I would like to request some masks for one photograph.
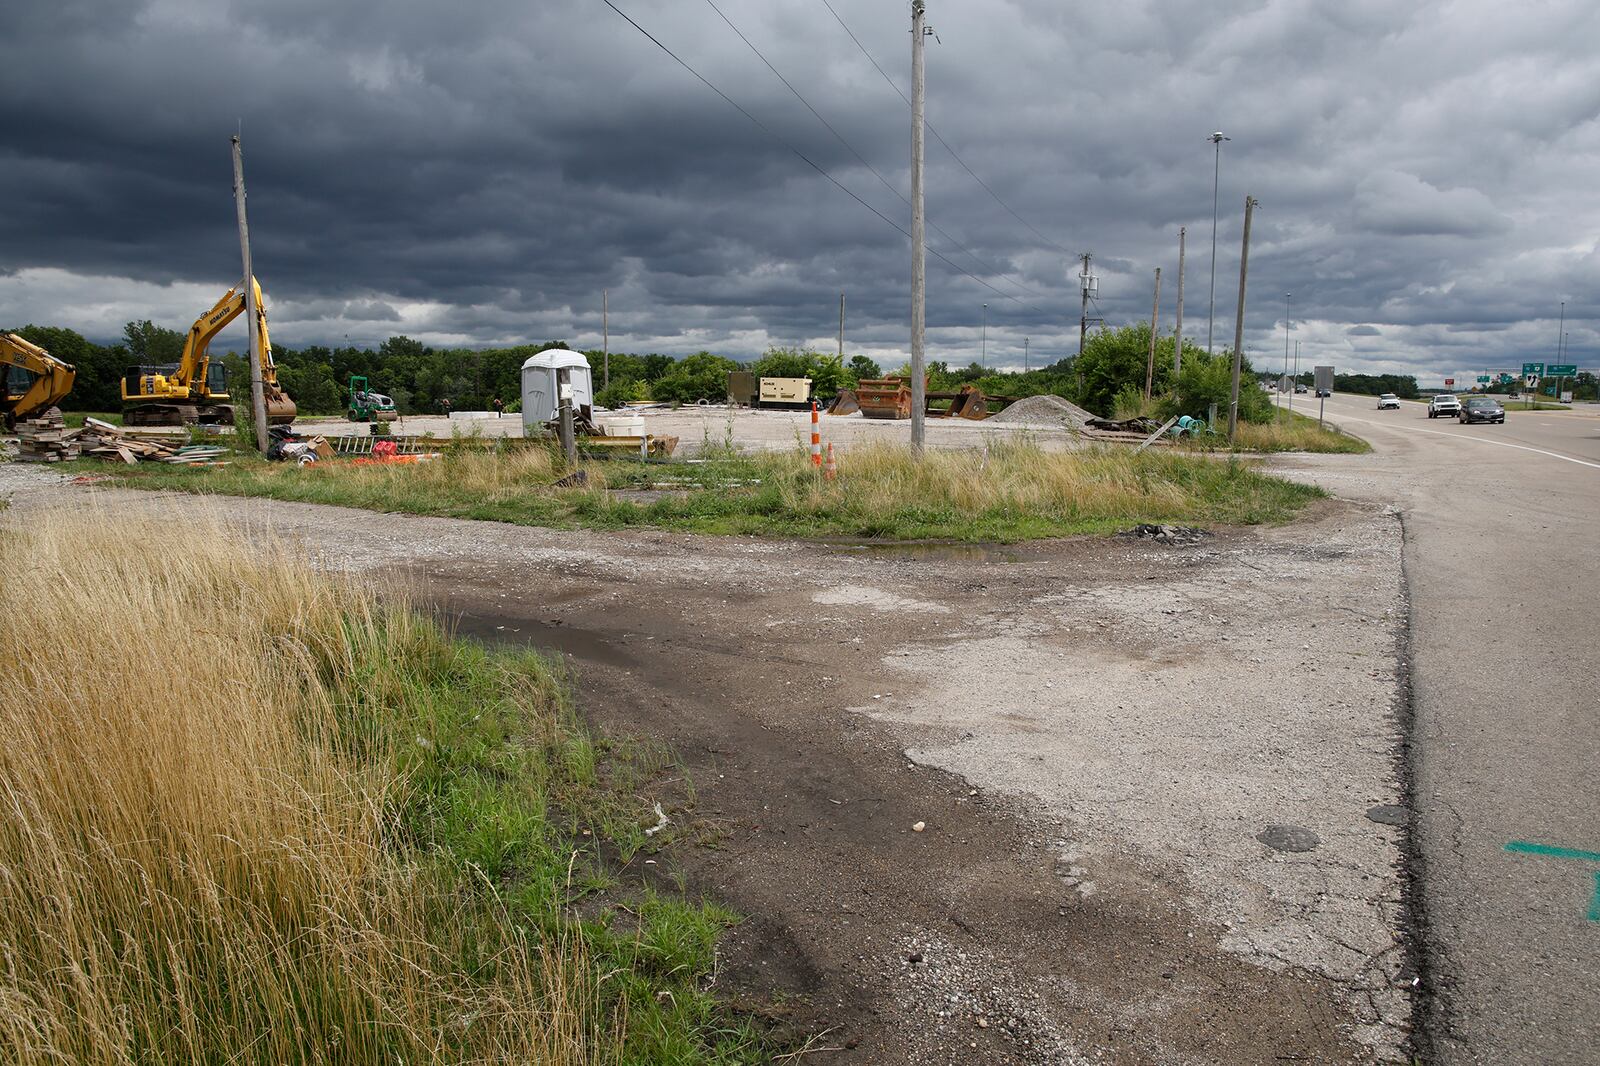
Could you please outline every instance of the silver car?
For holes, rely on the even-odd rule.
[[[1399,399],[1395,394],[1389,393],[1383,393],[1378,398],[1377,407],[1379,410],[1388,409],[1399,409],[1400,405]]]
[[[1433,396],[1429,403],[1428,418],[1434,418],[1442,416],[1458,416],[1461,409],[1461,404],[1458,398],[1452,394],[1441,394]]]

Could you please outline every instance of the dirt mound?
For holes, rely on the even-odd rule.
[[[1083,430],[1087,421],[1097,416],[1057,396],[1051,395],[1038,395],[1022,399],[991,417],[989,421],[1008,423],[1021,423],[1058,426],[1076,431]]]

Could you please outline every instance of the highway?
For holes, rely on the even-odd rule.
[[[1412,686],[1410,766],[1416,800],[1413,827],[1425,928],[1429,1061],[1452,1063],[1600,1063],[1600,624],[1600,408],[1585,404],[1570,412],[1509,412],[1505,425],[1460,425],[1453,419],[1429,419],[1422,403],[1380,412],[1373,397],[1336,395],[1327,401],[1326,417],[1374,444],[1372,455],[1297,457],[1278,465],[1339,495],[1392,503],[1402,513],[1410,610],[1409,655]],[[1315,396],[1295,396],[1295,410],[1316,416]]]

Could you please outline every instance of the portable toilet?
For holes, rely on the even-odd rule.
[[[538,428],[559,417],[559,398],[557,384],[557,370],[567,367],[572,390],[572,404],[575,410],[593,406],[591,368],[585,356],[580,353],[564,349],[551,349],[528,356],[522,367],[522,417],[525,431]]]

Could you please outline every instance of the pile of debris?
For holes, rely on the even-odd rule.
[[[79,444],[76,439],[76,431],[67,431],[64,419],[59,410],[53,408],[46,414],[19,422],[16,427],[19,440],[19,460],[27,462],[57,462],[79,458]]]
[[[132,466],[143,460],[186,465],[214,465],[228,450],[220,446],[188,444],[188,431],[182,427],[119,427],[89,416],[76,436],[83,455],[119,460]]]
[[[1022,398],[988,420],[1000,423],[1015,423],[1056,426],[1079,432],[1083,431],[1087,423],[1096,416],[1060,397],[1046,394]]]

